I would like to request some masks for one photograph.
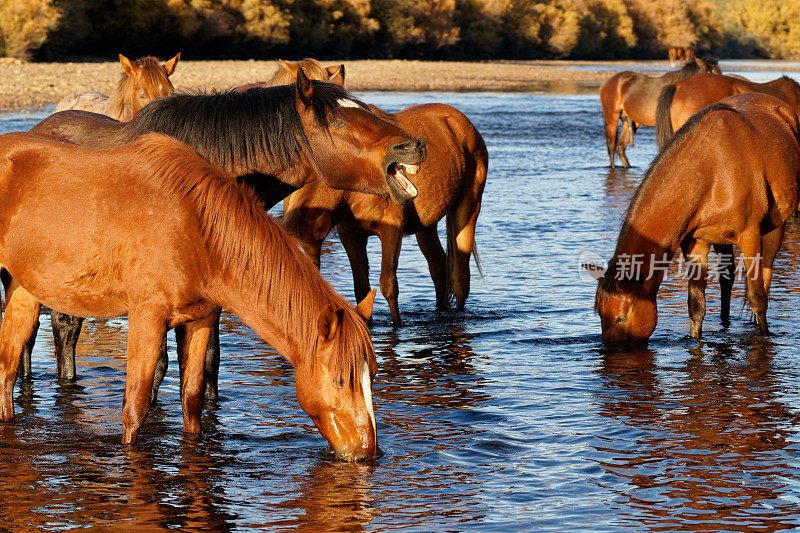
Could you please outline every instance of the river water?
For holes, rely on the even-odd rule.
[[[595,284],[580,274],[579,257],[610,257],[625,206],[656,150],[652,129],[642,128],[628,154],[635,167],[628,171],[608,171],[597,94],[516,93],[361,93],[361,99],[393,111],[420,102],[445,102],[465,111],[485,137],[490,152],[490,171],[477,231],[483,277],[473,268],[472,291],[465,311],[435,313],[433,287],[414,239],[405,240],[399,273],[404,328],[391,328],[387,304],[378,296],[372,332],[380,366],[373,392],[382,457],[372,462],[351,464],[331,460],[324,441],[295,401],[292,367],[233,315],[223,315],[220,402],[207,406],[201,438],[183,437],[174,342],[170,335],[171,368],[136,446],[121,447],[121,406],[125,375],[125,319],[86,322],[79,349],[77,385],[57,382],[48,320],[44,314],[33,361],[34,381],[19,385],[15,394],[17,419],[0,427],[0,529],[66,530],[76,528],[135,527],[228,530],[508,530],[694,530],[767,531],[800,526],[800,332],[799,224],[792,220],[776,270],[768,317],[774,337],[759,338],[742,303],[742,281],[736,284],[731,329],[719,326],[717,284],[712,284],[703,342],[687,338],[686,284],[674,267],[659,295],[659,324],[648,349],[629,352],[604,351],[592,306]],[[321,273],[352,300],[352,285],[345,254],[334,236],[327,243]],[[0,131],[26,130],[43,115],[0,114]],[[377,238],[369,243],[373,265],[380,264]]]

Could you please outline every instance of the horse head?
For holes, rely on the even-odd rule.
[[[297,70],[296,93],[296,106],[321,177],[328,187],[345,190],[354,190],[391,198],[396,204],[403,204],[415,199],[418,191],[408,177],[417,173],[427,154],[425,139],[413,137],[398,126],[374,114],[366,105],[352,98],[348,92],[335,84],[311,80],[305,75],[304,68]],[[360,178],[354,181],[353,176]]]
[[[616,275],[617,271],[610,262],[608,270],[595,267],[585,267],[598,282],[595,300],[595,311],[601,319],[602,340],[604,344],[619,345],[645,344],[655,329],[657,321],[657,305],[654,292],[646,288],[640,279],[619,279]]]
[[[129,121],[139,110],[150,102],[173,92],[174,88],[169,77],[175,70],[181,54],[179,53],[168,61],[162,64],[155,58],[150,56],[141,58],[134,62],[119,53],[119,60],[123,68],[124,72],[116,91],[114,101],[121,121]]]
[[[373,347],[366,324],[371,316],[376,291],[374,290],[354,309],[334,309],[327,304],[321,311],[318,319],[316,352],[301,364],[296,365],[296,393],[300,405],[330,445],[338,458],[348,460],[374,459],[378,452],[376,425],[371,395],[372,379],[377,368]]]

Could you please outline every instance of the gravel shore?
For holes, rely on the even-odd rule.
[[[394,60],[361,60],[357,61],[324,61],[326,65],[346,63],[347,86],[353,91],[382,90],[417,91],[430,90],[465,91],[508,91],[553,90],[569,93],[595,91],[601,82],[612,74],[608,69],[609,65],[629,65],[631,69],[644,73],[655,74],[666,65],[666,61],[576,62],[572,61],[470,62],[437,62]],[[38,110],[54,104],[66,95],[79,90],[92,90],[108,94],[113,90],[122,72],[119,62],[65,63],[24,63],[0,58],[0,112]],[[247,60],[243,61],[181,61],[171,79],[178,90],[189,89],[222,90],[239,85],[269,78],[277,66],[274,61]]]
[[[433,62],[390,60],[326,61],[326,65],[346,63],[347,86],[353,91],[380,90],[420,91],[427,90],[473,91],[484,90],[513,91],[558,88],[571,92],[583,86],[597,85],[609,75],[608,71],[588,69],[573,70],[568,62]],[[112,91],[123,72],[118,62],[70,63],[20,63],[0,60],[0,111],[36,110],[54,104],[66,95],[79,90],[92,90],[108,94]],[[193,89],[222,90],[239,85],[269,78],[276,68],[275,61],[181,61],[171,79],[177,89]]]

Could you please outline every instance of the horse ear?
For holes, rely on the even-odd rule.
[[[180,52],[171,59],[162,65],[166,71],[168,76],[173,74],[175,70],[176,66],[180,59],[181,54]]]
[[[594,279],[599,280],[605,275],[607,268],[598,265],[590,264],[583,264],[581,265]]]
[[[371,319],[373,310],[375,296],[376,296],[377,289],[372,289],[364,299],[356,306],[356,310],[361,317],[368,323]]]
[[[292,74],[295,75],[301,67],[298,63],[290,62],[280,59],[276,59],[280,67],[286,70]]]
[[[338,331],[340,323],[340,317],[329,304],[325,306],[320,313],[318,321],[318,334],[327,342],[333,341]]]
[[[330,66],[325,69],[328,72],[329,76],[328,82],[343,86],[345,82],[345,65],[343,64],[338,66]]]
[[[137,72],[139,71],[139,67],[133,62],[123,55],[119,53],[119,60],[124,70],[128,76],[134,77]]]
[[[306,107],[310,105],[314,90],[311,81],[306,75],[302,67],[297,70],[297,80],[296,84],[297,96]]]

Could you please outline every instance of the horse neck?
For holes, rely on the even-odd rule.
[[[342,308],[344,303],[319,277],[314,266],[304,258],[298,250],[289,250],[275,245],[269,251],[270,257],[265,259],[263,269],[253,268],[252,263],[243,268],[235,261],[211,265],[212,274],[209,282],[206,297],[211,301],[235,314],[296,368],[308,362],[307,357],[315,352],[317,322],[324,305],[329,304],[335,308]],[[265,279],[271,273],[272,279]]]

